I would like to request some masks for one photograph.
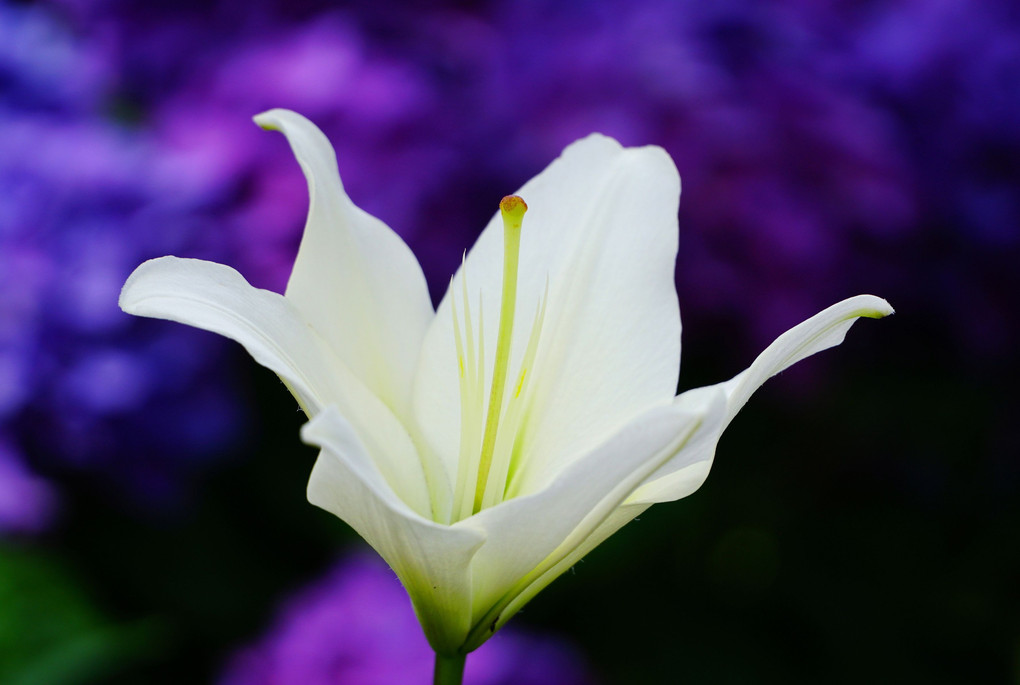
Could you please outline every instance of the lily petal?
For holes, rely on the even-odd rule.
[[[746,370],[728,381],[712,386],[692,390],[677,396],[676,405],[691,408],[708,401],[715,389],[721,389],[727,397],[727,414],[716,435],[701,435],[691,446],[699,452],[698,464],[668,462],[627,500],[628,504],[649,504],[676,500],[691,494],[703,483],[708,474],[718,440],[725,428],[756,390],[768,379],[806,357],[840,344],[851,327],[859,318],[882,318],[895,312],[885,299],[870,295],[860,295],[835,304],[779,336]]]
[[[305,117],[288,110],[274,109],[254,117],[257,124],[266,129],[278,130],[286,136],[307,179],[310,196],[309,212],[298,255],[286,292],[287,297],[359,379],[408,426],[410,419],[411,386],[422,338],[434,313],[420,265],[403,240],[380,220],[357,208],[344,191],[338,172],[335,152],[325,135]]]
[[[288,299],[271,291],[254,288],[235,270],[223,265],[202,260],[165,257],[144,262],[130,275],[121,292],[120,307],[131,314],[175,321],[220,334],[241,343],[256,361],[279,375],[310,417],[330,405],[337,405],[357,427],[362,440],[367,444],[389,483],[417,512],[428,513],[431,506],[421,463],[414,445],[400,422],[330,351],[314,329],[306,322]]]
[[[565,464],[589,451],[648,408],[673,397],[679,367],[680,319],[673,277],[676,252],[679,177],[670,157],[658,147],[627,148],[602,135],[593,135],[567,147],[560,158],[516,192],[529,204],[521,235],[517,306],[511,357],[511,373],[518,374],[532,328],[531,322],[545,296],[546,310],[533,368],[528,370],[534,390],[521,450],[530,466],[520,475],[513,494],[540,490]],[[500,305],[503,252],[501,217],[497,215],[487,226],[452,283],[427,334],[415,386],[415,412],[430,443],[448,460],[456,459],[460,432],[460,403],[451,298],[462,294],[464,278],[472,308],[481,300],[484,310],[486,369],[492,370]]]
[[[566,467],[549,486],[537,493],[506,501],[457,524],[479,526],[486,531],[487,541],[474,559],[475,623],[467,649],[472,649],[486,639],[542,588],[570,566],[561,563],[564,558],[578,558],[605,537],[597,533],[608,520],[617,529],[630,519],[617,522],[616,511],[629,494],[665,461],[686,459],[688,441],[701,430],[714,432],[725,416],[726,405],[722,392],[717,392],[716,401],[691,411],[673,405],[657,406],[631,421],[601,445]],[[593,536],[599,539],[590,545],[586,544]]]
[[[415,513],[391,489],[378,471],[352,427],[335,409],[329,407],[302,428],[302,440],[322,448],[308,484],[308,500],[344,520],[384,558],[401,580],[411,598],[417,615],[434,650],[442,654],[452,654],[463,644],[471,624],[472,583],[470,569],[472,559],[485,540],[485,533],[475,528],[449,526],[438,524]]]
[[[652,505],[641,504],[634,505],[623,503],[615,509],[579,544],[563,554],[557,553],[550,555],[548,563],[543,563],[540,569],[528,574],[526,581],[519,583],[515,589],[515,594],[499,606],[494,625],[490,619],[490,628],[497,630],[511,618],[533,598],[566,571],[578,563],[581,559],[625,525],[639,516]],[[486,633],[484,621],[480,621],[469,637],[481,643],[492,633]]]

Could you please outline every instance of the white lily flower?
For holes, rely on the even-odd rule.
[[[835,304],[779,337],[747,370],[727,382],[674,396],[679,370],[681,324],[674,282],[680,180],[671,158],[658,147],[627,148],[596,134],[572,144],[549,167],[505,200],[458,270],[437,310],[433,312],[422,271],[411,251],[392,229],[356,207],[343,190],[330,142],[312,123],[292,112],[274,109],[255,118],[259,125],[285,134],[307,178],[311,199],[303,240],[285,295],[253,288],[233,268],[205,261],[166,257],[143,263],[126,281],[119,304],[128,313],[183,322],[233,338],[284,381],[310,419],[302,439],[322,448],[308,484],[308,500],[345,520],[381,554],[405,585],[430,642],[438,654],[463,654],[479,646],[548,583],[651,504],[687,497],[704,482],[723,429],[754,391],[771,376],[813,353],[838,344],[857,317],[882,318],[893,310],[882,298],[864,295]]]

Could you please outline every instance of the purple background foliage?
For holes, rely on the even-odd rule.
[[[1004,379],[1017,372],[1020,231],[1020,9],[1007,0],[939,0],[658,2],[653,0],[327,3],[316,1],[132,2],[128,0],[25,2],[0,1],[0,539],[65,555],[115,619],[155,615],[171,634],[122,677],[157,682],[156,674],[215,672],[225,650],[268,621],[273,601],[328,564],[342,531],[299,501],[310,458],[293,437],[299,419],[274,380],[258,373],[233,345],[185,327],[127,317],[115,305],[120,286],[137,263],[166,254],[214,259],[238,268],[255,286],[284,289],[308,201],[304,182],[282,136],[258,131],[249,118],[268,107],[290,107],[318,122],[334,142],[346,188],[359,206],[389,222],[420,257],[435,298],[501,197],[545,166],[567,143],[596,129],[631,145],[660,144],[674,157],[684,179],[677,284],[686,327],[683,387],[720,380],[740,370],[776,334],[836,300],[865,291],[885,296],[900,312],[893,319],[853,333],[847,349],[804,364],[753,403],[724,445],[708,491],[650,520],[686,532],[667,553],[612,540],[598,567],[663,588],[681,578],[703,599],[654,620],[651,635],[609,648],[610,617],[633,610],[634,596],[602,597],[606,615],[589,614],[584,591],[605,592],[597,570],[534,614],[535,621],[571,630],[618,679],[663,679],[665,663],[611,657],[687,639],[686,677],[718,681],[722,648],[685,624],[707,624],[730,636],[729,675],[739,680],[827,679],[858,648],[887,670],[938,681],[1015,673],[1017,591],[1007,579],[1020,568],[1016,401]],[[282,660],[280,642],[305,623],[292,609],[262,643],[267,658]],[[249,534],[249,510],[278,525]]]

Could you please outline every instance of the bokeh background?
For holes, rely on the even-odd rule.
[[[716,0],[712,2],[523,0],[421,2],[0,0],[0,682],[18,685],[97,683],[351,684],[425,681],[430,660],[399,587],[343,524],[303,500],[314,452],[296,439],[302,417],[280,383],[231,343],[171,323],[131,319],[115,307],[120,285],[141,260],[166,254],[213,259],[236,267],[257,285],[282,291],[298,244],[307,200],[304,182],[282,136],[260,132],[249,117],[269,107],[290,107],[314,119],[335,142],[344,181],[357,204],[394,226],[419,256],[436,298],[500,198],[545,166],[567,143],[592,131],[668,149],[684,177],[677,282],[685,327],[680,389],[723,380],[743,369],[775,335],[831,303],[865,291],[886,297],[899,310],[891,319],[858,323],[843,346],[802,363],[769,383],[729,428],[706,486],[686,500],[653,508],[551,586],[470,662],[469,683],[1020,683],[1020,410],[1016,397],[1020,248],[1020,6],[1008,0]]]

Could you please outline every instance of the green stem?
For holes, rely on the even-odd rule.
[[[461,685],[463,677],[466,655],[444,656],[437,653],[435,664],[433,685]]]

